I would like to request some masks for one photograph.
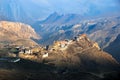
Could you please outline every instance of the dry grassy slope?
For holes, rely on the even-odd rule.
[[[27,46],[31,46],[38,45],[36,42],[30,39],[19,39],[15,41],[11,44],[22,46],[22,45]]]
[[[12,22],[5,21],[1,21],[0,24],[0,41],[2,42],[6,41],[9,42],[13,41],[11,42],[17,41],[17,42],[22,40],[20,39],[25,39],[23,40],[33,38],[35,39],[39,39],[38,35],[36,33],[33,28],[28,25],[22,23]],[[35,43],[31,40],[27,40],[30,41],[32,41],[32,43]]]
[[[53,64],[59,67],[61,66],[63,67],[78,68],[78,70],[83,71],[101,71],[99,72],[104,71],[106,71],[113,70],[113,71],[117,69],[118,69],[119,65],[117,61],[109,54],[99,49],[98,45],[94,42],[90,40],[86,37],[83,38],[79,41],[75,41],[71,44],[70,44],[66,50],[62,51],[59,50],[51,52],[51,53],[47,59],[45,59],[45,61],[51,64]]]

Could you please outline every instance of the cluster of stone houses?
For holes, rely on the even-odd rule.
[[[79,35],[75,37],[73,38],[75,39],[69,40],[70,39],[59,41],[55,41],[53,45],[52,50],[59,50],[57,49],[61,50],[65,50],[68,46],[76,41],[80,41],[82,39],[86,37],[86,35],[87,34],[81,34],[83,35]],[[88,41],[90,41],[89,38]],[[88,38],[86,38],[86,39],[87,39]]]
[[[16,48],[19,52],[18,51],[18,55],[23,55],[21,56],[25,55],[23,56],[28,58],[29,57],[33,57],[34,55],[34,57],[38,55],[38,53],[41,53],[43,59],[44,58],[48,57],[48,52],[44,52],[43,49],[45,49],[37,46],[38,47],[26,47],[22,46],[20,47],[16,47]],[[48,46],[46,46],[45,50],[47,51],[48,50]],[[42,53],[40,52],[43,51]],[[36,54],[36,55],[35,56],[35,54]]]
[[[32,50],[31,49],[33,48],[27,47],[22,46],[20,47],[16,47],[16,48],[19,52],[17,53],[28,54],[32,54]]]
[[[68,45],[72,43],[72,40],[64,40],[62,41],[55,41],[53,45],[52,50],[65,50],[68,46]]]
[[[32,52],[31,48],[27,47],[23,47],[18,50],[20,50],[19,53],[30,54],[32,54]]]

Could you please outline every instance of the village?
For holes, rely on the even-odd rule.
[[[86,34],[81,34],[83,35],[79,35],[70,40],[68,39],[58,41],[54,41],[53,45],[47,45],[43,47],[37,45],[35,46],[29,46],[31,47],[25,46],[20,46],[14,45],[14,48],[12,45],[11,52],[9,52],[9,56],[12,57],[16,57],[26,59],[38,61],[41,61],[45,59],[46,58],[48,58],[50,53],[54,53],[56,51],[60,52],[58,51],[60,51],[64,53],[69,46],[75,43],[80,41],[85,40],[89,42],[88,46],[93,47],[98,47],[96,48],[100,49],[97,43],[91,44],[89,39],[87,38]],[[18,61],[20,61],[19,59]],[[82,50],[82,47],[81,48]]]

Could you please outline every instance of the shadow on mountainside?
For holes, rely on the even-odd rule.
[[[61,66],[61,70],[60,68],[58,72],[57,68],[50,65],[46,65],[42,63],[38,63],[31,61],[22,59],[20,62],[16,63],[8,63],[10,62],[6,63],[0,62],[2,66],[0,66],[0,80],[114,80],[112,79],[117,80],[119,80],[120,79],[119,75],[120,77],[120,73],[115,71],[115,72],[104,73],[103,75],[95,73],[89,72],[84,72],[73,70],[69,70],[66,68],[63,69]]]

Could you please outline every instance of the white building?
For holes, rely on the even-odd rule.
[[[42,56],[42,58],[44,58],[48,57],[48,53],[44,53]]]

